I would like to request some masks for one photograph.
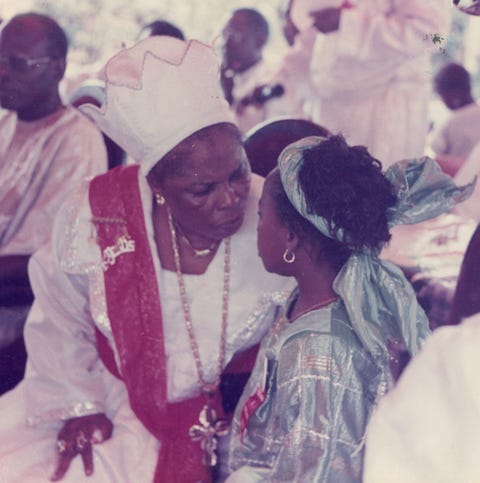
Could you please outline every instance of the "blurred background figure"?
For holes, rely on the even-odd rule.
[[[451,315],[451,323],[460,325],[440,328],[430,337],[419,355],[414,358],[394,389],[381,401],[372,418],[367,432],[364,483],[402,482],[421,483],[428,481],[445,482],[479,482],[480,472],[478,461],[480,422],[480,405],[478,380],[480,331],[480,285],[476,268],[480,254],[480,232],[477,226],[466,251],[455,294]],[[464,1],[453,1],[476,14],[480,14],[480,2]],[[478,201],[478,189],[475,197]]]
[[[451,4],[448,0],[354,0],[342,2],[341,6],[327,7],[310,13],[314,26],[319,30],[312,57],[312,81],[316,90],[313,120],[334,132],[341,131],[350,143],[367,146],[372,155],[380,159],[385,169],[399,159],[422,156],[424,152],[427,130],[427,119],[430,90],[429,66],[431,53],[446,36],[449,28]]]
[[[326,129],[310,121],[303,119],[285,118],[281,119],[268,120],[256,126],[246,133],[244,143],[244,147],[252,169],[252,172],[265,177],[277,166],[278,157],[286,146],[305,137],[312,136],[326,137],[329,133]]]
[[[434,78],[434,88],[448,109],[452,111],[451,117],[433,133],[430,145],[437,161],[445,172],[454,176],[468,157],[474,147],[480,140],[480,107],[475,101],[472,95],[470,74],[462,65],[455,63],[448,63],[441,68]]]
[[[107,167],[105,147],[100,133],[93,124],[75,109],[63,105],[59,91],[59,84],[65,72],[68,42],[64,30],[51,18],[34,12],[15,16],[2,29],[0,39],[0,104],[5,110],[0,112],[0,244],[0,393],[12,387],[23,377],[25,358],[22,333],[24,322],[33,298],[28,277],[27,266],[31,255],[50,239],[54,218],[67,195],[86,177],[102,173]]]
[[[252,100],[248,97],[256,87],[264,83],[270,69],[263,56],[263,50],[269,38],[269,26],[264,16],[255,9],[248,8],[236,9],[222,30],[222,52],[223,58],[221,75],[222,85],[226,98],[235,112],[240,129],[243,133],[262,120],[254,107],[250,106]]]
[[[284,54],[272,69],[271,73],[267,76],[249,93],[245,96],[241,102],[256,110],[256,118],[259,123],[280,116],[309,119],[311,115],[311,107],[314,91],[310,78],[310,65],[313,46],[318,32],[310,26],[303,30],[299,30],[292,19],[291,13],[295,0],[288,0],[280,5],[279,12],[283,34],[289,47]]]
[[[137,40],[142,40],[147,37],[152,36],[168,36],[180,39],[181,40],[185,40],[185,37],[182,31],[178,27],[171,23],[165,20],[160,19],[152,22],[144,26],[141,30],[138,36]]]

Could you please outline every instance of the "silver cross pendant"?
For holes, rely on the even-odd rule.
[[[189,435],[192,441],[200,442],[201,449],[203,450],[203,456],[202,461],[205,466],[212,467],[216,465],[218,460],[216,452],[218,444],[218,437],[228,435],[229,429],[227,421],[223,419],[217,419],[216,411],[211,408],[208,401],[200,413],[199,418],[199,423],[192,426],[189,430]]]

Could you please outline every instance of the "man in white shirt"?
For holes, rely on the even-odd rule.
[[[263,50],[268,40],[269,34],[268,23],[261,13],[254,9],[244,8],[235,10],[222,31],[223,44],[222,85],[227,100],[235,111],[237,122],[241,131],[245,132],[254,125],[263,120],[257,109],[252,104],[250,96],[254,89],[259,85],[264,84],[269,75],[271,69],[263,58]]]

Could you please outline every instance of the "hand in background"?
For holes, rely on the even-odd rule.
[[[341,8],[332,7],[327,8],[312,12],[310,12],[310,15],[313,19],[313,24],[316,28],[316,29],[325,34],[338,30],[340,21],[341,12]]]

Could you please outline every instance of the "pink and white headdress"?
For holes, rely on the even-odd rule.
[[[235,123],[233,115],[220,87],[219,61],[212,47],[195,40],[185,42],[178,39],[164,36],[152,36],[118,53],[106,64],[106,80],[105,101],[101,109],[91,105],[84,105],[80,109],[95,121],[99,127],[141,165],[142,174],[146,175],[159,160],[186,137],[205,127],[223,122]]]

